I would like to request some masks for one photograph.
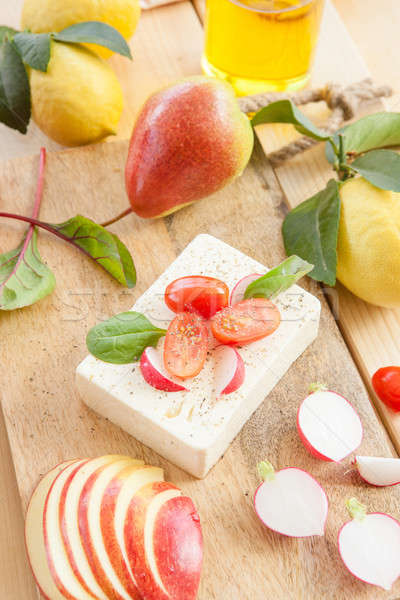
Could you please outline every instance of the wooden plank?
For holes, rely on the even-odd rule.
[[[355,493],[373,509],[387,510],[395,515],[399,500],[399,490],[374,490],[360,484],[354,472],[344,473],[345,466],[316,462],[302,448],[295,427],[296,410],[310,380],[325,379],[355,402],[365,425],[364,453],[390,453],[386,437],[373,412],[359,377],[324,299],[320,338],[298,361],[243,430],[222,460],[204,481],[195,480],[139,444],[131,437],[85,408],[76,395],[73,382],[74,367],[86,353],[84,338],[88,327],[105,316],[130,307],[137,293],[149,284],[183,246],[198,232],[207,230],[268,264],[273,264],[284,257],[279,228],[285,211],[281,193],[262,153],[258,150],[245,175],[224,191],[163,221],[144,222],[132,216],[114,227],[135,255],[139,277],[138,290],[124,293],[103,273],[74,251],[41,234],[40,243],[42,251],[57,274],[58,286],[55,294],[34,307],[2,316],[0,337],[7,343],[8,357],[7,366],[2,365],[0,375],[8,386],[2,390],[5,415],[24,505],[39,475],[59,460],[74,456],[113,452],[130,453],[166,468],[166,475],[193,497],[202,515],[207,554],[199,600],[248,597],[264,600],[267,594],[278,598],[299,597],[376,598],[375,590],[353,579],[341,565],[336,548],[336,536],[339,525],[346,519],[344,501],[348,495]],[[125,141],[50,155],[42,217],[49,220],[58,220],[79,211],[102,220],[112,212],[122,209],[126,204],[122,168],[127,148]],[[294,464],[312,471],[328,491],[331,507],[326,538],[315,540],[295,540],[284,538],[266,530],[255,517],[250,498],[256,484],[255,463],[266,455],[279,467]],[[35,158],[18,159],[0,166],[0,194],[2,206],[26,212],[31,207],[37,162]],[[148,36],[143,34],[143,41],[155,39],[154,27],[167,32],[181,15],[187,28],[176,56],[170,55],[174,68],[201,39],[196,18],[187,19],[188,4],[163,9],[156,21],[147,18]],[[4,246],[8,247],[17,241],[19,226],[4,228]],[[307,285],[315,293],[319,293],[319,287],[311,282]],[[152,48],[154,64],[158,64],[156,46]],[[381,598],[393,598],[392,594],[382,592]]]

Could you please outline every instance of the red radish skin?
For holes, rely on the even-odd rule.
[[[230,346],[220,345],[214,349],[215,371],[215,388],[217,396],[230,394],[240,388],[243,383],[245,376],[245,367],[243,359],[237,350]]]
[[[244,293],[249,284],[257,279],[263,275],[255,273],[246,276],[239,280],[232,289],[229,301],[229,305],[232,306],[236,304],[244,299]]]
[[[352,463],[355,465],[361,478],[370,485],[377,487],[389,487],[397,485],[400,483],[400,458],[371,457],[357,456]],[[374,461],[376,474],[375,478],[366,476],[360,463],[365,461]],[[379,472],[382,471],[382,467],[389,465],[394,467],[396,472],[391,478],[386,473],[386,478]]]
[[[300,405],[298,409],[296,423],[299,436],[304,446],[310,453],[314,457],[327,462],[341,462],[347,456],[356,450],[361,443],[363,435],[363,429],[361,421],[356,411],[351,403],[339,393],[329,390],[318,384],[315,390],[310,394],[305,399]],[[347,445],[346,453],[341,453],[338,457],[334,458],[324,453],[314,446],[303,430],[305,425],[300,422],[303,420],[302,413],[305,409],[306,403],[309,398],[319,392],[333,394],[345,402],[345,407],[350,407],[352,412],[347,414],[354,420],[356,430],[354,435],[355,443],[351,444],[345,443],[340,435],[342,433],[339,428],[337,433],[332,425],[331,431],[333,440],[337,439],[340,443],[340,446]],[[325,423],[321,416],[321,425]],[[326,428],[329,433],[329,422]],[[323,397],[320,402],[324,402]],[[314,384],[311,388],[314,390]]]
[[[147,347],[141,355],[140,366],[141,372],[145,380],[149,385],[158,390],[168,392],[172,392],[187,391],[187,388],[178,383],[174,382],[168,375],[163,366],[162,361],[156,349],[152,347]]]

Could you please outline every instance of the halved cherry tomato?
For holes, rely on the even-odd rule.
[[[214,314],[223,308],[228,305],[229,295],[229,290],[226,284],[222,281],[215,278],[203,276],[186,276],[175,280],[168,285],[165,291],[165,302],[170,309],[177,313],[186,311],[195,312],[207,319],[211,318]]]
[[[168,328],[165,340],[164,349],[164,363],[165,367],[170,374],[183,379],[197,375],[201,370],[206,360],[208,345],[208,330],[205,322],[201,317],[193,313],[179,313],[171,322]]]
[[[374,390],[382,402],[395,411],[400,412],[400,366],[389,366],[378,369],[372,377],[372,382]]]
[[[211,323],[211,329],[213,334],[216,339],[225,344],[244,345],[255,341],[265,337],[271,334],[276,330],[280,323],[280,313],[278,309],[269,299],[261,298],[251,298],[240,302],[230,307],[225,308],[214,316]]]

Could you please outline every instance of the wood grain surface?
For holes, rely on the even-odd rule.
[[[305,381],[319,374],[329,381],[341,381],[341,390],[357,403],[366,425],[365,452],[388,452],[386,439],[368,404],[366,396],[330,314],[325,305],[322,332],[318,341],[300,360],[256,414],[224,458],[205,482],[196,482],[172,466],[167,466],[167,475],[193,495],[202,514],[208,549],[200,600],[215,598],[301,598],[398,598],[399,589],[387,594],[353,581],[338,562],[334,537],[338,524],[346,518],[342,500],[354,491],[355,475],[342,467],[313,462],[300,447],[293,424],[294,409],[305,390]],[[92,454],[109,451],[132,451],[158,464],[164,463],[117,429],[88,412],[74,395],[72,384],[73,368],[84,354],[83,337],[90,324],[118,310],[129,307],[137,293],[151,282],[195,233],[207,230],[269,264],[283,256],[278,229],[285,203],[267,163],[259,152],[244,178],[217,197],[182,212],[164,222],[146,224],[131,217],[116,228],[135,254],[140,282],[133,295],[116,287],[97,269],[70,249],[41,235],[41,249],[57,273],[58,287],[54,295],[35,307],[2,318],[0,325],[4,350],[1,368],[7,420],[24,502],[36,477],[67,452]],[[188,2],[147,13],[134,40],[135,61],[132,66],[114,58],[130,101],[123,122],[122,135],[127,134],[136,111],[148,93],[172,78],[197,72],[202,33]],[[254,461],[268,454],[278,467],[293,463],[310,468],[327,488],[332,508],[326,540],[296,541],[283,539],[262,528],[254,518],[250,498],[255,484]],[[125,202],[121,182],[121,166],[126,148],[123,142],[90,149],[65,153],[50,158],[43,217],[58,220],[76,210],[97,218],[107,217]],[[2,203],[25,210],[31,207],[37,158],[2,165],[0,195]],[[30,600],[35,594],[20,560],[14,568],[9,549],[0,555],[2,575],[8,571],[0,590],[7,590],[7,598]],[[397,511],[398,499],[396,491],[370,490],[361,485],[357,495],[374,509]],[[375,315],[356,311],[364,345],[374,354]],[[1,130],[2,147],[21,155],[21,148],[36,150],[42,142],[39,134],[19,142],[20,135],[12,133],[13,144],[4,144]],[[18,227],[2,227],[1,246],[7,249],[16,239]],[[243,216],[249,207],[264,225],[243,226]],[[8,485],[1,509],[7,515],[5,503],[12,505],[12,485]],[[236,550],[222,565],[220,559],[235,544]],[[397,350],[387,337],[381,339],[382,347]],[[324,175],[311,165],[317,175],[313,185],[318,185]],[[382,318],[392,329],[396,322],[385,314]],[[321,570],[318,555],[328,567]],[[112,167],[105,178],[105,162]],[[213,224],[208,223],[211,208]],[[12,480],[8,469],[6,481]]]

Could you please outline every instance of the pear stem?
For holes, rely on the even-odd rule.
[[[106,227],[118,221],[129,214],[133,212],[131,207],[126,208],[123,212],[111,219],[101,224],[102,227]]]

